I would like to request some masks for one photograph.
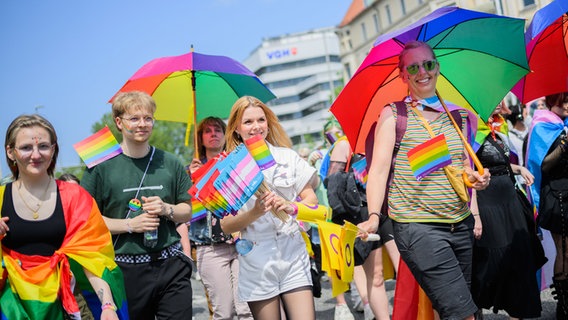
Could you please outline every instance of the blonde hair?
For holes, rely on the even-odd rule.
[[[154,100],[150,95],[145,92],[139,91],[131,91],[127,92],[122,92],[118,94],[113,98],[112,103],[112,111],[113,119],[120,117],[125,113],[131,111],[143,110],[144,111],[150,111],[153,115],[156,110],[156,104]],[[118,127],[116,128],[120,131]]]
[[[5,137],[5,147],[9,147],[11,150],[15,148],[16,137],[20,130],[24,128],[39,127],[45,129],[48,133],[50,137],[51,143],[54,147],[54,152],[52,156],[51,162],[47,170],[48,174],[53,177],[59,151],[59,147],[57,141],[57,135],[53,126],[48,120],[38,114],[33,114],[31,115],[21,115],[14,119],[7,129]],[[16,163],[9,158],[6,153],[6,160],[14,178],[14,179],[18,179],[19,175],[19,171]]]
[[[241,123],[245,109],[249,107],[258,107],[262,109],[266,117],[268,129],[266,141],[275,146],[292,148],[292,142],[279,122],[277,117],[271,109],[266,106],[263,102],[256,98],[251,96],[243,96],[235,102],[231,110],[228,121],[226,133],[226,147],[228,152],[230,152],[236,148],[239,144],[243,142],[242,137],[236,132],[237,126]]]

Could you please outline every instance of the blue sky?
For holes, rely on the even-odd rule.
[[[90,135],[92,125],[110,110],[109,99],[140,66],[155,58],[187,53],[193,43],[196,52],[208,54],[223,55],[242,61],[258,46],[263,38],[339,25],[352,0],[100,0],[95,1],[31,0],[1,0],[0,5],[0,141],[4,144],[6,128],[17,115],[37,112],[50,120],[58,131],[60,151],[58,167],[78,165],[82,162],[71,146]],[[9,173],[4,154],[0,160],[3,176]]]

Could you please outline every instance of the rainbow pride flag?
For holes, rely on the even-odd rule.
[[[254,159],[257,163],[261,170],[264,170],[271,167],[276,164],[276,163],[264,139],[261,135],[256,135],[244,141],[246,147]]]
[[[94,166],[118,155],[122,153],[122,149],[108,127],[107,125],[105,127],[89,137],[73,145],[74,148],[89,169]]]
[[[444,134],[441,134],[419,145],[408,151],[407,155],[409,163],[415,177],[419,181],[432,172],[444,167],[452,163],[449,151]]]
[[[206,217],[207,213],[207,212],[206,208],[202,205],[200,201],[193,197],[191,202],[192,208],[192,215],[191,222],[193,222],[201,219]]]

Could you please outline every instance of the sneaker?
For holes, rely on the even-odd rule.
[[[328,273],[323,272],[322,277],[321,275],[320,281],[325,282],[329,282],[329,280],[330,280],[328,275],[326,274]]]
[[[349,308],[346,304],[342,304],[340,305],[336,305],[335,307],[334,316],[334,320],[354,320],[354,317]]]
[[[366,304],[364,307],[364,320],[374,320],[375,318],[375,317],[371,308],[369,304]]]
[[[195,280],[200,281],[201,281],[201,277],[199,273],[200,272],[195,272]]]
[[[359,313],[360,313],[364,312],[364,308],[362,300],[360,298],[355,301],[353,305],[353,310]]]

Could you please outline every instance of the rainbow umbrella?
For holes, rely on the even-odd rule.
[[[455,7],[443,7],[409,26],[400,30],[380,36],[366,58],[329,109],[337,118],[354,151],[363,153],[365,149],[365,141],[370,128],[377,119],[383,107],[391,102],[403,100],[407,93],[407,86],[399,79],[398,56],[406,43],[412,40],[424,41],[432,47],[440,64],[440,76],[438,77],[437,88],[442,98],[460,106],[468,108],[479,114],[481,118],[487,120],[496,106],[519,79],[529,72],[524,47],[524,20],[467,10]]]
[[[160,120],[187,123],[186,138],[186,146],[188,142],[191,125],[209,116],[227,118],[234,103],[238,98],[247,95],[254,96],[264,102],[274,99],[275,95],[265,86],[255,74],[240,63],[226,56],[207,55],[193,52],[193,46],[191,52],[181,55],[154,59],[143,66],[131,77],[117,93],[137,90],[146,92],[154,98],[157,104],[156,119]]]
[[[531,71],[516,84],[512,91],[525,104],[542,96],[568,91],[568,1],[564,0],[560,1],[556,0],[536,12],[526,32],[525,37],[527,43],[526,50]]]

